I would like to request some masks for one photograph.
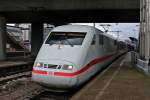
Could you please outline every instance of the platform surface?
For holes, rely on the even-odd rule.
[[[12,67],[16,66],[25,65],[32,64],[34,62],[32,61],[0,61],[0,70],[1,68]]]
[[[127,55],[121,57],[112,64],[105,70],[98,75],[91,81],[87,84],[77,93],[73,96],[72,97],[70,100],[150,100],[150,77],[145,76],[144,74],[138,71],[133,67],[129,61],[130,60],[130,56],[129,54],[125,54]]]

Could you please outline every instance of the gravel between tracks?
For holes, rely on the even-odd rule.
[[[31,81],[31,78],[21,78],[19,79],[10,81],[5,84],[1,86],[0,87],[0,100],[26,100],[30,98],[35,94],[38,94],[38,92],[41,92],[42,88],[42,87]]]

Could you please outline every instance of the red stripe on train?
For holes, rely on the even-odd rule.
[[[98,63],[102,62],[108,59],[114,55],[108,55],[110,56],[100,57],[102,58],[97,58],[93,60],[86,65],[78,71],[69,73],[65,72],[54,72],[54,75],[57,76],[73,76],[78,75],[84,72],[94,65]]]
[[[33,68],[32,73],[43,74],[47,74],[47,71],[40,70],[36,70],[34,69]]]
[[[90,68],[94,65],[98,63],[102,62],[112,57],[113,55],[114,54],[107,56],[106,56],[99,58],[97,58],[91,61],[86,65],[78,71],[74,72],[54,72],[54,76],[69,76],[67,77],[71,76],[69,77],[73,76],[78,75],[84,72]],[[32,73],[42,74],[46,74],[49,72],[40,70],[35,70],[33,69]]]

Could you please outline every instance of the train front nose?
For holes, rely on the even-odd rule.
[[[57,67],[56,68],[49,67],[47,66],[46,68],[45,66],[41,67],[42,66],[38,67],[33,67],[32,74],[32,80],[38,83],[51,89],[58,90],[56,89],[61,90],[66,90],[71,88],[75,86],[76,86],[77,81],[77,77],[75,76],[73,76],[74,70],[75,69],[71,69],[71,66],[69,65],[61,66],[61,69],[57,64]],[[69,68],[70,66],[70,69],[67,69]],[[68,66],[68,68],[66,67]]]

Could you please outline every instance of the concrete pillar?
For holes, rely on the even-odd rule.
[[[144,60],[146,59],[147,49],[147,39],[146,41],[147,35],[147,28],[148,30],[147,25],[147,19],[146,6],[146,0],[141,0],[141,32],[140,30],[141,38],[141,45],[140,43],[141,47],[141,52],[140,56],[141,54],[141,59]]]
[[[140,47],[140,53],[139,51],[140,55],[140,59],[143,59],[144,61],[145,55],[145,39],[146,27],[146,23],[145,25],[146,21],[145,23],[146,19],[146,15],[145,10],[146,4],[145,0],[140,0],[140,23],[141,21],[140,26],[140,45],[139,43]]]
[[[142,10],[143,12],[142,7],[142,2],[143,4],[142,0],[140,0],[140,24],[141,22],[140,27],[140,34],[139,32],[140,36],[139,34],[140,37],[139,38],[140,40],[139,43],[140,41],[139,46],[140,44],[139,48],[140,46],[139,50],[140,48],[139,53],[141,59],[142,57],[142,28],[143,18],[143,14]]]
[[[148,51],[149,53],[148,58],[149,61],[150,57],[150,0],[148,0],[147,3],[148,10],[147,8],[148,14],[148,21],[147,19],[148,22],[147,27],[148,31],[148,35],[147,39],[148,45],[147,43],[148,47]]]
[[[4,17],[0,17],[0,60],[4,60],[6,57],[6,22]]]
[[[146,0],[146,9],[145,7],[146,15],[146,24],[145,29],[146,27],[145,40],[145,53],[144,57],[147,62],[149,59],[149,55],[150,51],[149,53],[150,46],[148,45],[150,45],[149,40],[149,36],[150,32],[149,34],[150,30],[149,27],[150,29],[149,22],[150,24],[149,20],[150,22],[149,18],[150,20],[149,9],[149,0]]]
[[[43,42],[43,23],[34,22],[33,24],[32,22],[31,29],[31,54],[32,56],[36,56],[38,53],[41,46]]]
[[[141,55],[140,59],[137,59],[137,67],[143,70],[145,71],[143,72],[150,73],[150,61],[149,63],[150,55],[150,3],[149,5],[150,0],[141,0],[140,5],[141,6],[140,9],[141,9],[140,12],[141,10],[140,14],[141,12],[140,18],[141,16],[141,20],[140,23],[141,21],[140,25],[141,23],[140,28],[140,37],[141,35],[140,40],[140,57]]]

